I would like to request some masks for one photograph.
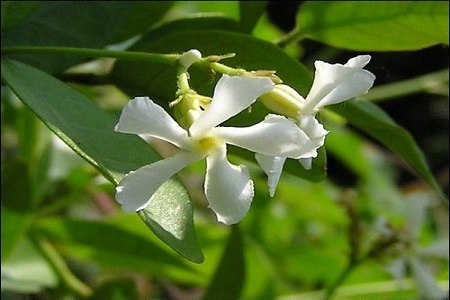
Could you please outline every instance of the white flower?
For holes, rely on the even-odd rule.
[[[323,107],[327,105],[339,103],[365,93],[373,86],[375,76],[370,72],[362,68],[368,64],[371,57],[368,55],[361,55],[350,59],[345,65],[339,64],[331,64],[321,61],[315,61],[315,74],[314,81],[306,99],[293,89],[286,85],[277,85],[273,90],[262,97],[264,102],[269,108],[281,111],[289,116],[297,119],[297,124],[308,136],[315,144],[317,149],[323,146],[327,132],[314,116]],[[281,174],[286,157],[271,157],[257,153],[256,158],[261,167],[268,176],[269,194],[273,196]],[[309,157],[304,156],[298,160],[306,169],[311,169],[312,159],[317,156],[317,152],[312,151]]]
[[[315,151],[314,145],[305,134],[291,121],[283,116],[269,115],[261,122],[252,126],[243,128],[231,127],[218,127],[219,124],[247,108],[262,94],[272,89],[273,83],[269,78],[244,77],[223,75],[216,85],[211,103],[195,120],[187,131],[183,128],[162,108],[146,97],[137,97],[127,103],[114,130],[121,132],[150,136],[170,142],[180,148],[179,152],[173,156],[142,167],[127,174],[116,188],[116,198],[125,211],[135,211],[145,208],[160,185],[176,173],[191,163],[206,157],[207,165],[204,189],[210,208],[216,213],[218,221],[228,224],[237,223],[243,218],[249,209],[254,194],[253,183],[245,166],[235,166],[228,161],[226,155],[226,144],[232,144],[263,155],[296,158],[302,157],[307,153]]]

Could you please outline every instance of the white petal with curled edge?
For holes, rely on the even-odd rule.
[[[161,185],[172,176],[189,164],[202,158],[202,156],[196,153],[192,153],[183,151],[175,155],[148,165],[142,167],[134,171],[129,172],[120,182],[116,188],[116,199],[122,206],[123,210],[129,212],[141,210],[146,207],[152,196]]]
[[[366,66],[370,61],[371,60],[371,56],[369,55],[359,55],[357,56],[352,58],[348,60],[346,64],[344,66],[348,67],[357,68],[362,68]]]
[[[306,134],[316,145],[317,148],[321,147],[324,143],[326,135],[330,132],[326,130],[325,130],[322,124],[320,124],[318,120],[312,115],[300,115],[298,121],[299,119],[298,125]]]
[[[298,161],[302,166],[304,169],[309,170],[312,168],[312,158],[300,158],[302,159],[298,159]]]
[[[115,131],[125,133],[142,134],[152,136],[169,142],[179,147],[186,149],[190,149],[190,144],[186,130],[181,127],[165,110],[147,97],[136,97],[128,102],[125,106],[120,116],[119,121],[115,127]]]
[[[202,135],[229,118],[236,115],[250,106],[261,95],[271,90],[274,84],[269,78],[261,77],[247,77],[223,75],[217,83],[215,88],[212,102],[197,120],[193,123],[189,129],[189,132],[194,136],[198,136]]]
[[[370,61],[370,56],[366,55],[364,56],[358,56],[349,60],[346,65],[338,64],[331,64],[321,61],[315,61],[315,67],[316,69],[313,84],[307,97],[303,109],[302,113],[306,114],[310,114],[315,112],[323,106],[341,102],[365,93],[372,87],[376,76],[367,70],[361,69]]]
[[[253,182],[250,178],[247,168],[243,165],[237,166],[230,164],[226,157],[226,146],[223,145],[207,157],[207,169],[205,183],[205,193],[209,203],[209,207],[214,211],[219,221],[227,225],[238,223],[247,213],[250,207],[254,194]]]
[[[212,134],[226,142],[249,150],[258,153],[271,156],[282,156],[292,158],[296,158],[309,157],[315,154],[317,148],[304,131],[299,128],[295,123],[283,116],[269,114],[263,121],[252,126],[246,127],[217,127],[212,130]]]
[[[256,153],[255,157],[262,170],[267,174],[268,178],[269,195],[272,197],[274,196],[282,171],[284,163],[285,163],[286,157],[273,156],[269,156]]]

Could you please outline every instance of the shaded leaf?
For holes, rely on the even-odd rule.
[[[297,33],[300,37],[313,39],[328,45],[344,49],[364,51],[395,51],[420,49],[437,44],[449,44],[449,27],[448,23],[449,9],[448,3],[443,1],[363,1],[359,2],[345,1],[307,1],[300,7],[297,17]]]
[[[160,159],[147,143],[136,136],[118,133],[113,130],[118,119],[101,109],[83,95],[47,74],[17,61],[9,60],[2,60],[2,77],[21,100],[35,112],[37,116],[69,146],[84,159],[90,163],[112,182],[118,184],[123,175],[144,165]],[[173,223],[179,223],[178,227],[187,226],[193,227],[184,229],[188,234],[174,244],[171,238],[164,239],[166,235],[158,234],[167,244],[186,257],[190,257],[193,252],[185,253],[185,248],[179,248],[180,244],[189,244],[189,249],[197,248],[197,255],[189,259],[199,261],[199,250],[195,238],[193,226],[193,213],[186,192],[177,180],[169,180],[161,186],[162,191],[177,191],[176,194],[159,192],[153,199],[156,203],[164,202],[172,204],[172,206],[166,204],[167,213],[173,213]],[[164,214],[152,214],[153,218],[164,218]],[[173,235],[177,236],[179,232],[167,232],[167,237]],[[164,220],[153,220],[159,224],[164,224]],[[160,232],[160,226],[154,230]]]
[[[19,24],[31,13],[35,10],[41,5],[42,1],[1,1],[1,31],[5,32]]]
[[[2,246],[1,257],[2,261],[8,258],[23,238],[31,224],[32,218],[33,205],[30,178],[27,166],[21,163],[9,160],[2,163],[1,182],[2,187],[1,192],[1,205],[2,209],[1,220],[1,236]]]
[[[132,2],[122,1],[105,2],[99,1],[82,2],[78,1],[44,1],[39,7],[30,14],[16,27],[2,35],[2,46],[55,46],[72,47],[101,48],[109,43],[122,23]],[[36,55],[11,55],[10,57],[21,61],[51,73],[58,73],[72,65],[85,61],[85,58],[63,55]]]
[[[150,27],[161,19],[170,9],[175,3],[175,1],[132,1],[132,5],[123,24],[121,26],[115,36],[112,42],[119,42],[127,39],[147,31]]]
[[[268,1],[239,1],[240,16],[241,30],[244,32],[251,32],[261,16],[265,10],[268,3]]]
[[[237,225],[233,225],[231,229],[230,235],[221,259],[207,290],[203,298],[204,300],[215,299],[222,299],[225,294],[227,299],[238,299],[242,291],[245,281],[245,264],[242,235]]]

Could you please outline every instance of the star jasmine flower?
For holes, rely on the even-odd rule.
[[[369,62],[371,58],[369,55],[361,55],[350,59],[346,64],[331,64],[321,61],[315,61],[315,74],[312,86],[306,98],[303,98],[299,93],[289,86],[282,84],[276,85],[273,90],[263,95],[259,98],[267,107],[275,112],[285,115],[295,120],[297,124],[308,136],[315,144],[317,149],[324,145],[325,138],[328,133],[315,117],[316,113],[325,106],[342,102],[368,92],[374,83],[375,77],[371,72],[363,69]],[[257,153],[256,158],[261,167],[268,176],[269,194],[273,196],[280,177],[281,173],[286,157],[272,157]],[[313,158],[317,157],[317,150],[309,157],[303,157],[298,160],[304,168],[309,169],[311,168]]]
[[[218,125],[249,107],[259,96],[273,89],[273,84],[270,79],[262,77],[247,77],[223,75],[217,83],[211,103],[205,105],[206,101],[195,101],[195,95],[187,95],[188,102],[192,100],[192,109],[184,109],[185,127],[180,126],[165,110],[147,97],[137,97],[127,103],[115,128],[119,132],[150,136],[167,141],[180,148],[178,153],[172,156],[142,167],[127,174],[116,187],[116,198],[126,212],[137,211],[146,207],[161,184],[189,164],[205,158],[207,163],[204,190],[209,206],[215,213],[219,222],[226,224],[238,223],[247,213],[254,195],[253,182],[246,167],[242,165],[237,166],[230,163],[227,158],[227,143],[264,155],[297,158],[310,155],[309,152],[315,151],[315,145],[309,139],[305,133],[286,117],[277,115],[269,115],[261,122],[249,127],[222,127]],[[184,106],[177,100],[175,105]],[[200,104],[201,109],[195,109]]]

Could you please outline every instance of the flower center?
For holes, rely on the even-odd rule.
[[[207,136],[196,141],[195,144],[198,149],[203,152],[209,152],[214,149],[221,145],[222,143],[223,142],[218,139],[210,136]]]

